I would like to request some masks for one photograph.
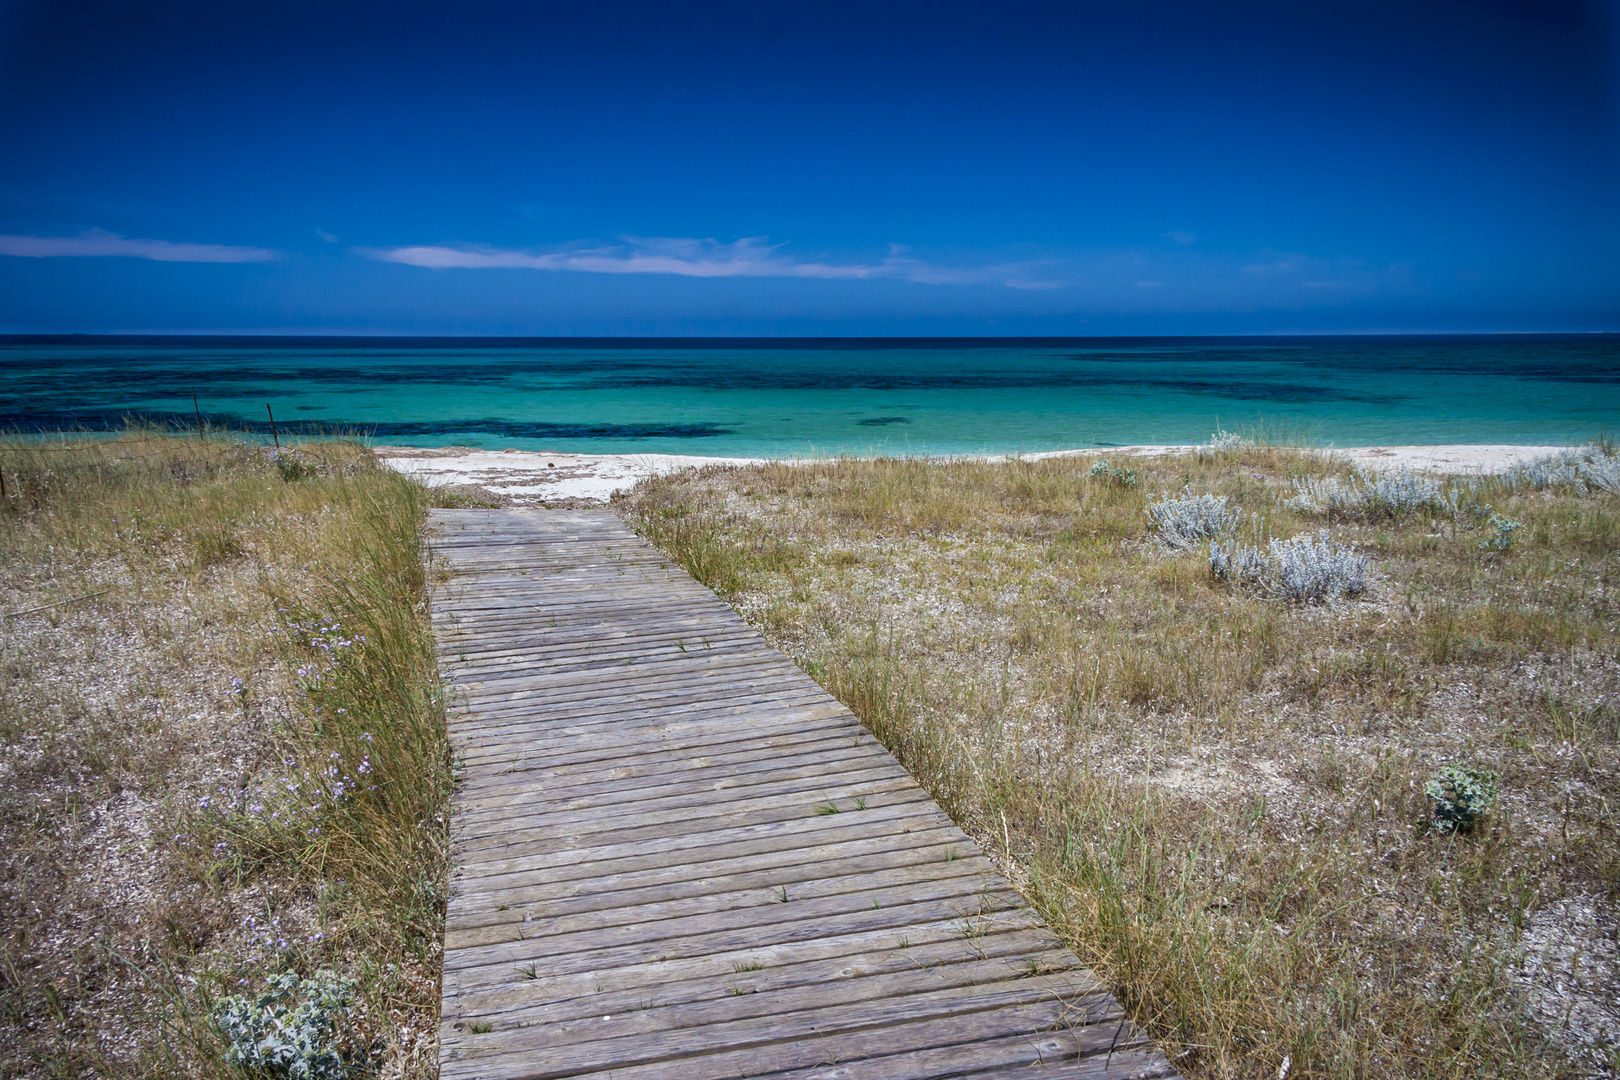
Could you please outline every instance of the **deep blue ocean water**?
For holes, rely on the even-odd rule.
[[[1383,443],[1571,443],[1620,425],[1620,334],[1450,337],[1026,339],[520,339],[148,337],[0,337],[0,430],[119,429],[129,417],[192,426],[194,393],[204,419],[212,425],[265,434],[269,404],[282,432],[349,431],[382,443],[534,449],[591,453],[659,452],[723,456],[788,456],[835,453],[960,454],[1206,440],[1217,427],[1343,446]]]

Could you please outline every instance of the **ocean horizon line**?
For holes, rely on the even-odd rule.
[[[1079,342],[1176,342],[1180,343],[1300,340],[1421,340],[1601,338],[1620,338],[1618,330],[1366,330],[1221,332],[1174,334],[966,335],[839,334],[817,335],[595,335],[429,334],[358,331],[319,332],[249,331],[143,331],[104,333],[0,333],[0,346],[96,345],[170,342],[250,344],[262,342],[284,348],[293,343],[330,346],[345,343],[419,343],[427,347],[499,342],[514,347],[562,346],[619,348],[686,344],[694,348],[755,347],[811,347],[820,342],[878,348],[937,344],[957,347],[1058,346]]]

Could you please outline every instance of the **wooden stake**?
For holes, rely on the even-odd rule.
[[[266,409],[269,416],[272,433],[276,448],[279,449],[279,438],[277,434],[273,414],[271,407],[267,402]]]
[[[204,437],[202,422],[200,416],[200,408],[195,390],[193,391],[194,407],[194,413],[196,417],[197,431],[199,439],[202,442]]]

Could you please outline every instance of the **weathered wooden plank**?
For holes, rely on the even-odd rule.
[[[686,863],[678,856],[661,857],[654,851],[641,857],[637,865],[621,860],[591,868],[595,874],[655,874],[678,865],[687,873],[712,875],[739,872],[733,864],[738,859],[752,858],[760,869],[791,864],[798,858],[838,859],[922,847],[940,847],[944,861],[974,853],[974,847],[954,826],[944,827],[925,820],[901,824],[891,830],[812,846],[801,846],[794,837],[729,846],[706,853],[711,856],[696,863]],[[468,893],[510,887],[500,880],[541,872],[556,883],[572,879],[567,873],[529,865],[529,860],[481,858],[477,862],[459,865],[452,873],[458,890]]]
[[[705,892],[673,899],[639,900],[633,894],[597,892],[588,898],[574,898],[554,903],[541,901],[459,913],[447,920],[446,935],[487,926],[509,926],[532,921],[542,922],[549,933],[565,933],[575,929],[604,927],[626,922],[656,921],[705,912],[765,907],[775,912],[780,901],[774,892],[756,887]],[[860,892],[880,903],[885,892],[923,882],[947,881],[953,878],[972,878],[978,887],[986,887],[991,866],[986,859],[963,858],[941,867],[936,863],[906,865],[837,876],[812,877],[785,882],[799,902]]]
[[[773,908],[766,897],[728,908],[711,904],[707,910],[655,919],[635,919],[630,916],[646,912],[645,908],[583,928],[572,928],[569,922],[553,920],[482,927],[463,931],[446,931],[445,950],[477,956],[472,950],[508,947],[522,928],[528,940],[539,942],[549,962],[565,954],[676,939],[696,939],[705,934],[753,927],[780,933],[789,924],[813,922],[833,930],[833,918],[864,916],[883,909],[902,925],[932,920],[923,916],[934,909],[917,905],[943,904],[964,921],[964,933],[986,931],[994,922],[981,919],[989,907],[1000,904],[1000,910],[1011,910],[1017,905],[1013,895],[988,891],[992,884],[983,873],[966,877],[929,879],[903,886],[832,894],[814,899],[797,898]]]
[[[953,823],[931,806],[908,803],[892,807],[821,817],[802,815],[785,820],[739,824],[663,837],[655,846],[639,839],[520,854],[510,847],[481,849],[475,863],[481,868],[488,867],[493,874],[503,867],[521,867],[522,872],[539,872],[549,868],[590,867],[593,872],[646,864],[648,847],[657,846],[664,865],[676,865],[689,858],[710,864],[731,853],[754,854],[777,848],[807,851],[812,843],[819,849],[842,840],[864,838],[879,830],[920,836],[952,835]],[[470,875],[460,879],[470,884],[475,879]]]
[[[463,762],[468,772],[477,771],[484,775],[468,782],[468,809],[484,798],[498,798],[511,790],[535,792],[545,779],[532,775],[544,767],[543,751],[532,750],[522,743],[522,732],[503,733],[500,751]],[[581,776],[595,769],[606,769],[629,777],[638,765],[651,760],[650,752],[643,750],[621,772],[603,761],[585,761],[559,771],[559,779]],[[852,751],[869,750],[853,731],[834,729],[832,744]],[[574,739],[588,741],[599,729],[599,725],[568,725]],[[689,750],[671,750],[671,756],[701,756],[701,745],[696,754]],[[664,732],[654,729],[648,735],[648,743],[657,742]],[[548,736],[557,729],[543,729]],[[861,759],[855,758],[853,763],[859,765]]]
[[[622,801],[617,793],[624,792],[623,798],[648,799],[700,787],[712,791],[733,790],[732,782],[740,773],[756,783],[771,778],[785,778],[829,776],[848,771],[886,768],[898,774],[898,766],[888,757],[870,746],[854,745],[846,738],[819,745],[782,747],[774,754],[755,755],[750,761],[709,763],[692,760],[671,762],[660,770],[626,767],[606,773],[570,773],[541,779],[547,802],[569,802],[577,796]]]
[[[611,623],[591,634],[533,633],[520,636],[513,632],[503,633],[501,647],[474,648],[470,642],[459,644],[457,650],[458,671],[481,672],[513,665],[533,666],[587,656],[600,657],[611,654],[615,646],[638,649],[655,656],[665,652],[670,660],[687,652],[700,653],[722,648],[754,644],[758,639],[750,631],[721,623],[686,619],[673,622],[660,622],[639,632]]]
[[[1031,970],[1067,970],[1074,959],[1045,928],[991,932],[973,942],[971,950],[961,939],[913,944],[906,948],[812,957],[767,968],[749,963],[734,964],[731,972],[662,981],[656,986],[599,991],[590,974],[540,980],[529,978],[526,968],[514,969],[512,981],[476,990],[464,989],[457,999],[483,1017],[510,1017],[512,1025],[607,1014],[708,1000],[731,993],[739,975],[747,976],[749,993],[816,985],[841,986],[855,980],[923,970],[945,964],[990,964],[989,981]]]
[[[452,839],[458,859],[482,863],[521,856],[576,864],[601,860],[616,852],[642,851],[654,844],[669,853],[687,850],[710,850],[734,840],[779,836],[826,841],[841,835],[861,835],[879,832],[902,834],[951,825],[930,801],[915,799],[915,789],[897,779],[887,790],[867,795],[770,805],[761,810],[741,810],[724,803],[701,815],[680,815],[678,821],[659,813],[605,816],[559,825],[520,807],[497,819],[511,828],[493,832],[481,814],[472,826],[454,825]]]
[[[774,838],[721,847],[712,852],[693,852],[694,861],[682,861],[681,856],[665,857],[654,852],[633,857],[610,860],[584,867],[532,866],[524,859],[482,861],[463,865],[452,872],[452,885],[457,893],[468,896],[513,888],[525,881],[540,878],[559,888],[574,882],[620,882],[633,880],[640,884],[683,877],[699,878],[737,872],[744,866],[767,869],[910,848],[939,849],[942,861],[950,861],[945,852],[972,848],[953,827],[920,828],[904,833],[865,836],[809,846],[794,838]]]
[[[576,963],[547,975],[548,985],[560,993],[564,987],[580,994],[656,990],[675,981],[734,978],[740,967],[758,963],[767,971],[787,966],[875,954],[909,955],[913,948],[932,947],[960,950],[949,955],[963,955],[970,945],[961,932],[960,922],[955,919],[891,929],[841,935],[810,936],[775,944],[754,943],[724,952],[686,957],[671,957],[662,953],[631,963]],[[497,965],[444,973],[446,992],[460,996],[498,990],[528,976],[522,961],[507,970]],[[1001,933],[1036,933],[1044,930],[1039,919],[1029,912],[1010,914],[1002,924],[990,927],[983,940]],[[1053,942],[1045,955],[1066,954]],[[612,956],[605,953],[597,958],[599,962]]]
[[[1033,1056],[1047,1055],[1046,1078],[1088,1075],[1063,1069],[1063,1054],[1083,1052],[1080,1040],[1066,1041],[1061,1030],[1062,1006],[1050,1002],[1032,1006],[1019,1006],[962,1017],[934,1019],[861,1032],[831,1034],[763,1047],[749,1047],[693,1058],[656,1062],[630,1068],[608,1066],[583,1070],[572,1075],[612,1077],[616,1080],[731,1080],[736,1077],[776,1076],[809,1069],[824,1069],[829,1077],[865,1077],[865,1070],[908,1051],[937,1047],[944,1053],[967,1052],[967,1048],[992,1039],[1028,1037]],[[521,1080],[536,1075],[516,1063],[496,1071],[476,1068],[463,1069],[446,1062],[445,1080],[476,1076],[499,1080]],[[1103,1049],[1126,1050],[1133,1044],[1128,1040]],[[1111,1076],[1122,1077],[1134,1074],[1114,1071]]]
[[[429,569],[441,668],[448,682],[459,777],[450,829],[455,861],[446,931],[441,1076],[497,1080],[606,1074],[650,1080],[766,1075],[905,1079],[968,1076],[1118,1077],[1170,1074],[1101,986],[860,723],[714,596],[605,512],[435,511]]]
[[[783,805],[780,800],[749,800],[746,809],[732,802],[716,807],[712,814],[671,819],[670,815],[659,813],[641,815],[639,819],[584,823],[563,829],[524,827],[522,823],[531,819],[519,812],[511,819],[517,827],[510,829],[491,825],[483,815],[455,829],[451,843],[458,859],[471,859],[484,850],[521,854],[561,850],[578,851],[583,859],[600,849],[607,838],[618,844],[640,844],[689,837],[707,837],[740,825],[765,825],[807,818],[807,804]],[[830,795],[810,806],[808,811],[819,815],[830,809],[852,813],[926,808],[934,812],[934,804],[911,784],[898,780],[886,790],[855,795]]]
[[[621,1037],[609,1033],[617,1026],[630,1027],[631,1014],[601,1022],[596,1041],[551,1047],[544,1027],[504,1031],[500,1040],[479,1040],[480,1045],[445,1048],[440,1059],[447,1064],[477,1066],[475,1076],[543,1079],[592,1070],[627,1070],[636,1066],[680,1062],[679,1076],[691,1078],[709,1075],[702,1067],[705,1058],[741,1047],[754,1047],[762,1057],[790,1046],[797,1040],[860,1032],[949,1017],[959,1028],[970,1027],[978,1014],[1012,1008],[1032,1008],[1051,1026],[1074,1004],[1084,1008],[1093,1025],[1118,1020],[1118,1008],[1107,995],[1088,1001],[1074,993],[1076,983],[1065,974],[980,986],[957,988],[880,999],[855,1008],[835,1006],[658,1032],[633,1031]]]
[[[969,1043],[878,1057],[868,1057],[859,1061],[769,1074],[775,1080],[930,1080],[947,1077],[962,1080],[1050,1080],[1059,1074],[1068,1080],[1100,1080],[1105,1077],[1147,1080],[1174,1075],[1167,1061],[1152,1048],[1138,1045],[1131,1039],[1102,1048],[1083,1047],[1062,1029],[1034,1036],[1025,1035],[982,1039]]]
[[[565,703],[596,701],[599,695],[608,702],[632,697],[683,691],[713,692],[717,681],[747,689],[765,685],[799,685],[809,678],[796,668],[780,666],[780,658],[760,654],[739,654],[722,657],[694,659],[679,665],[648,660],[616,659],[612,662],[592,665],[584,670],[565,670],[549,674],[524,673],[511,678],[487,678],[472,674],[465,680],[458,680],[458,688],[469,705],[510,700],[519,697],[537,696],[543,699],[535,704],[554,709]],[[615,692],[602,695],[604,676],[614,684]]]
[[[731,867],[731,871],[694,879],[683,875],[661,880],[642,875],[564,883],[539,880],[518,883],[466,898],[486,911],[515,910],[534,913],[537,919],[556,906],[569,906],[578,911],[603,910],[755,890],[764,896],[778,897],[785,887],[794,898],[803,890],[813,891],[821,881],[938,866],[945,861],[964,864],[961,871],[989,875],[993,868],[981,855],[944,860],[945,844],[868,852],[829,864],[806,865],[802,863],[768,866],[745,863]]]
[[[716,1025],[768,1019],[782,1014],[820,1010],[860,1011],[862,1004],[917,994],[1008,983],[1029,975],[1003,958],[992,961],[968,955],[949,963],[920,966],[834,983],[819,982],[768,990],[759,988],[753,972],[736,973],[728,985],[715,987],[712,996],[685,1002],[652,1005],[625,1013],[625,1023],[614,1025],[616,1039],[657,1036]],[[546,1051],[600,1040],[603,1030],[601,1009],[569,1018],[557,1015],[557,1010],[542,1007],[504,1010],[496,1021],[511,1029],[545,1026]],[[444,1046],[476,1051],[482,1040],[474,1034],[452,1031],[441,1036]],[[1101,990],[1083,970],[1076,979],[1066,979],[1058,984],[1067,995],[1079,994],[1088,984],[1093,993]]]
[[[492,736],[513,744],[490,752],[472,743],[460,757],[465,769],[501,770],[492,783],[515,784],[544,780],[549,775],[578,775],[599,769],[611,770],[649,768],[661,759],[714,761],[723,758],[740,760],[743,754],[814,744],[865,746],[857,731],[845,724],[820,724],[821,719],[838,719],[814,707],[783,710],[791,719],[765,712],[738,712],[695,724],[652,724],[630,728],[631,738],[617,726],[558,724],[519,724],[487,729]],[[756,738],[735,729],[744,723],[758,730]],[[548,753],[543,746],[558,748]]]
[[[651,711],[639,700],[606,707],[576,706],[545,717],[527,720],[530,725],[545,724],[561,729],[574,725],[598,723],[608,725],[600,734],[612,737],[633,729],[652,730],[685,723],[710,722],[756,712],[773,705],[787,708],[826,708],[830,699],[818,687],[795,684],[784,688],[755,692],[739,692],[723,700],[697,699],[675,703],[662,703]],[[507,706],[482,705],[475,714],[468,707],[458,711],[467,718],[451,733],[453,737],[465,729],[495,728],[508,723],[523,723],[534,703],[519,701]],[[839,716],[848,720],[849,726],[858,727],[860,723],[839,706]],[[468,705],[457,695],[451,694],[457,704]]]
[[[750,730],[739,730],[735,714],[709,729],[697,729],[687,724],[673,730],[671,725],[639,727],[634,738],[622,735],[619,727],[598,735],[582,748],[577,729],[564,738],[550,741],[551,749],[536,769],[563,771],[599,767],[633,767],[643,758],[655,761],[688,754],[710,758],[832,739],[847,744],[851,738],[847,731],[804,722],[836,717],[834,709],[826,707],[792,711],[784,720],[781,710],[763,711],[751,719]],[[538,741],[539,723],[481,730],[493,734],[505,730],[524,732],[524,748],[532,749]],[[462,761],[470,766],[484,757],[475,745],[463,753]]]

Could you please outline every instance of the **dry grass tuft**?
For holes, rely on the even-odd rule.
[[[723,595],[855,711],[1002,864],[1079,953],[1100,970],[1190,1077],[1213,1077],[1304,1077],[1612,1075],[1620,1068],[1620,987],[1615,901],[1620,892],[1620,639],[1617,635],[1620,499],[1600,492],[1532,491],[1489,482],[1396,514],[1324,517],[1296,502],[1296,488],[1315,477],[1351,482],[1350,471],[1277,446],[1235,444],[1178,457],[1138,460],[1135,486],[1088,475],[1089,459],[936,463],[891,459],[700,471],[647,482],[616,505],[641,531]],[[1371,560],[1368,595],[1313,607],[1213,579],[1205,549],[1169,553],[1151,537],[1148,501],[1188,490],[1224,496],[1245,513],[1238,538],[1252,544],[1324,529]],[[1501,802],[1467,834],[1437,831],[1423,783],[1448,763],[1499,772]],[[1490,513],[1522,523],[1508,551],[1490,548]]]
[[[276,973],[338,969],[360,985],[344,1053],[379,1076],[426,1076],[434,1073],[449,764],[428,625],[418,535],[426,495],[350,443],[306,444],[278,461],[260,446],[134,430],[119,439],[0,443],[7,497],[0,509],[0,608],[5,612],[0,709],[0,1075],[229,1075],[209,1012],[219,994],[256,993]]]

